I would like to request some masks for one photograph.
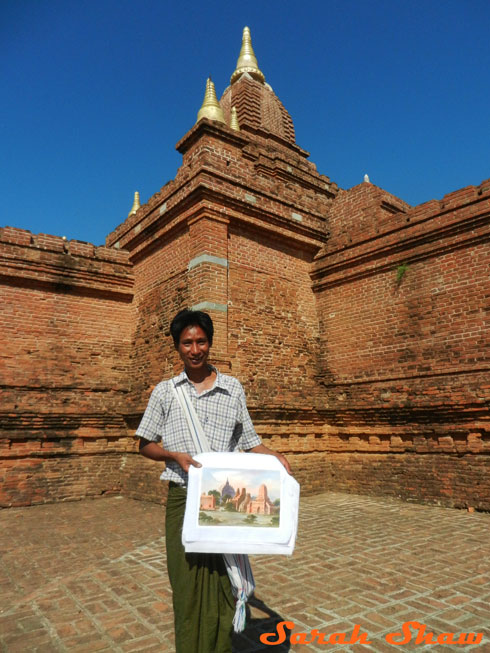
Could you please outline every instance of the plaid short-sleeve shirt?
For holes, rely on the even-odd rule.
[[[160,383],[154,388],[141,422],[136,432],[136,436],[155,442],[161,441],[165,449],[169,451],[186,452],[193,456],[196,452],[184,414],[174,395],[170,384],[183,385],[193,405],[207,438],[212,451],[225,452],[241,449],[247,450],[259,445],[261,441],[254,428],[246,406],[245,394],[239,381],[234,377],[222,374],[216,370],[217,376],[213,387],[198,394],[194,385],[189,381],[185,370],[175,378]],[[187,485],[187,475],[175,461],[168,461],[165,469],[160,478],[183,485]]]

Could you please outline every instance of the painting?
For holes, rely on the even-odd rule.
[[[198,522],[200,526],[242,526],[268,528],[278,528],[280,524],[280,500],[281,476],[279,471],[263,470],[210,468],[206,467],[202,470],[200,493],[200,509]]]

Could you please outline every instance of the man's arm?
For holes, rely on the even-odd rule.
[[[172,460],[178,463],[186,473],[191,465],[201,467],[200,463],[196,462],[188,453],[169,451],[157,444],[158,436],[163,431],[165,422],[164,403],[163,399],[167,390],[165,383],[159,383],[154,389],[151,395],[146,409],[141,422],[136,433],[139,438],[139,452],[145,457],[155,461],[162,461],[167,462]],[[146,434],[150,438],[144,438]]]
[[[245,451],[249,452],[263,454],[272,455],[276,457],[282,464],[285,468],[288,473],[292,474],[290,466],[285,456],[270,449],[264,445],[261,444]]]
[[[145,457],[155,461],[162,461],[166,462],[170,460],[176,461],[187,474],[190,466],[199,467],[203,466],[200,463],[193,459],[191,455],[183,452],[172,452],[164,449],[155,442],[150,441],[140,437],[139,446],[139,452]]]

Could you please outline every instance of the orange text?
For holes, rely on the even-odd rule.
[[[423,645],[440,644],[456,644],[460,645],[473,644],[481,644],[483,633],[464,633],[458,634],[447,632],[436,635],[432,632],[427,632],[427,625],[414,621],[404,622],[401,628],[401,632],[390,633],[384,636],[387,642],[395,646],[399,646],[410,643]],[[367,633],[361,631],[360,625],[355,625],[351,634],[336,632],[328,635],[316,629],[311,630],[309,634],[301,632],[297,632],[289,634],[289,643],[294,644],[352,644],[356,643],[371,644]],[[280,621],[276,627],[276,632],[262,634],[259,640],[265,645],[277,645],[285,642],[288,638],[286,628],[292,631],[295,627],[295,623],[290,621]]]

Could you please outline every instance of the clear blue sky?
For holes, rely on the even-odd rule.
[[[228,84],[238,56],[243,26],[249,25],[260,68],[294,120],[298,145],[309,151],[317,169],[344,188],[358,184],[367,172],[372,182],[414,205],[490,177],[490,0],[305,0],[264,0],[260,2],[133,0],[0,0],[0,68],[2,99],[0,105],[0,224],[103,244],[106,235],[122,222],[131,208],[134,191],[139,189],[143,203],[175,175],[181,159],[174,146],[193,125],[202,101],[206,77],[212,75],[219,97]]]

